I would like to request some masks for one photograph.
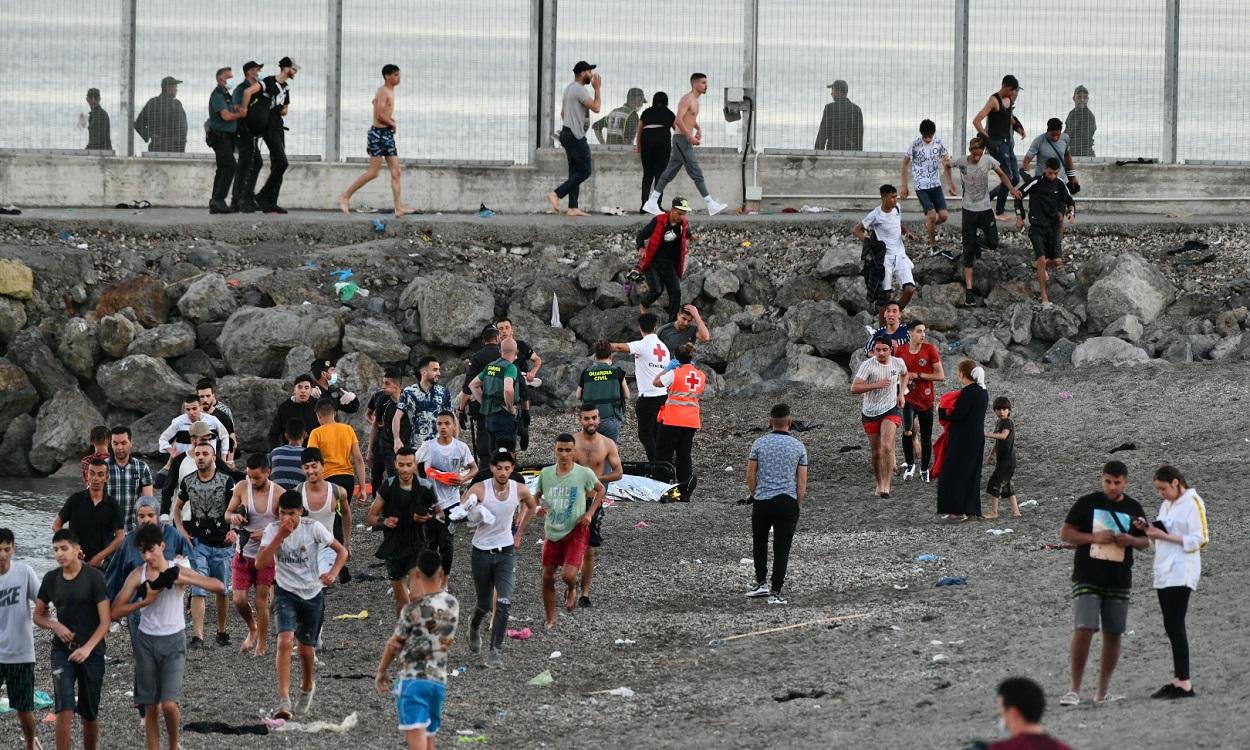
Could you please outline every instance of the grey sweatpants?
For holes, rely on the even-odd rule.
[[[490,648],[499,650],[504,642],[511,600],[514,590],[516,554],[512,547],[493,554],[475,547],[472,551],[471,566],[477,602],[471,621],[471,627],[477,629],[491,609],[493,598],[495,612],[491,627]]]
[[[672,148],[667,166],[653,188],[654,192],[663,193],[666,187],[676,176],[683,166],[695,185],[701,197],[709,196],[703,174],[694,152],[694,147],[686,136],[681,134],[673,134]]]

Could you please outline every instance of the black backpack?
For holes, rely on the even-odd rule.
[[[884,262],[886,248],[884,244],[875,238],[875,234],[869,233],[863,241],[861,254],[862,274],[865,284],[866,295],[869,302],[874,304],[877,300],[885,277]]]

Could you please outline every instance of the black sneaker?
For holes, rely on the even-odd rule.
[[[192,636],[188,645],[188,648],[197,650],[203,647],[203,639],[198,636]]]
[[[253,213],[259,210],[259,208],[255,201],[246,200],[240,202],[238,209],[240,213]]]
[[[216,637],[216,641],[217,645],[222,646],[228,646],[231,642],[230,638],[230,634],[227,632],[217,632]]]
[[[591,608],[592,604],[590,598],[586,596],[581,596],[578,600],[577,604],[579,608]]]
[[[237,210],[221,201],[210,201],[209,208],[209,214],[226,214],[233,213]]]
[[[264,208],[262,212],[269,214],[286,214],[288,213],[287,209],[277,205],[273,205]]]
[[[972,307],[976,305],[976,299],[974,294],[972,290],[966,290],[964,304],[968,307]]]
[[[338,582],[345,584],[350,583],[352,577],[350,571],[347,567],[343,567],[339,575]]]

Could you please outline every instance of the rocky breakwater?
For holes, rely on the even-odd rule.
[[[400,366],[411,377],[416,360],[430,353],[442,358],[446,384],[455,389],[481,326],[505,314],[543,358],[542,385],[532,397],[540,408],[569,406],[593,341],[634,339],[637,313],[622,294],[623,273],[635,259],[631,226],[568,229],[536,242],[533,230],[456,225],[436,229],[415,224],[393,226],[388,237],[351,243],[356,227],[307,228],[299,235],[215,238],[201,226],[136,237],[121,228],[77,228],[79,244],[65,244],[47,228],[10,226],[0,234],[0,475],[49,474],[78,460],[93,424],[130,424],[140,453],[154,453],[157,435],[179,411],[181,399],[201,377],[217,378],[219,398],[232,407],[243,450],[265,449],[268,424],[296,374],[306,371],[314,357],[336,359],[345,385],[367,399],[387,366]],[[916,260],[920,290],[904,317],[923,319],[947,356],[970,356],[991,367],[1051,367],[1185,363],[1201,360],[1250,359],[1247,317],[1250,233],[1241,227],[1082,227],[1067,234],[1068,265],[1050,281],[1051,307],[1038,306],[1027,241],[1011,232],[977,267],[976,288],[987,304],[965,309],[957,264],[940,257]],[[790,384],[845,389],[873,319],[860,277],[859,249],[844,221],[771,222],[706,224],[693,248],[682,300],[699,305],[713,336],[697,353],[714,394],[757,395],[785,392]],[[1184,266],[1165,251],[1197,233],[1220,247],[1214,262]],[[351,422],[363,430],[363,410]],[[562,327],[551,326],[554,305]]]

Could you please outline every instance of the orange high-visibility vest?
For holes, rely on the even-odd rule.
[[[669,387],[666,403],[662,406],[658,416],[658,423],[670,426],[700,429],[701,423],[700,400],[705,388],[707,376],[692,364],[684,364],[675,369],[673,382]]]

